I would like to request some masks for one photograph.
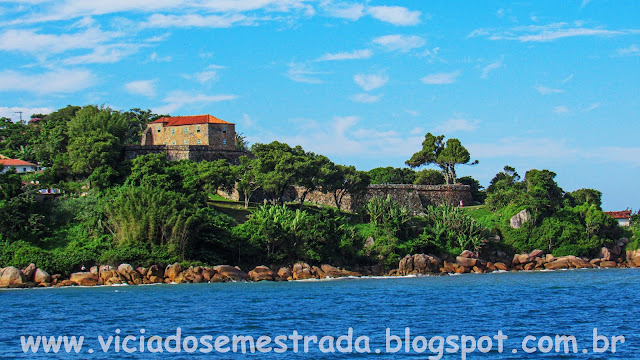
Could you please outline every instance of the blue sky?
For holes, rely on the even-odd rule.
[[[103,104],[119,110],[135,107],[176,115],[209,113],[233,123],[252,142],[284,141],[328,156],[338,163],[353,164],[364,170],[379,166],[400,166],[416,151],[427,131],[460,139],[480,165],[460,168],[459,174],[475,176],[485,185],[507,163],[523,173],[532,168],[555,170],[559,184],[568,191],[584,187],[601,189],[606,211],[640,207],[640,63],[640,1],[470,1],[196,0],[24,1],[0,0],[0,115],[17,119],[16,110],[28,114],[51,111],[67,105]]]

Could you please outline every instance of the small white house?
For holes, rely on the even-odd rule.
[[[619,225],[622,226],[630,226],[631,224],[631,212],[632,211],[628,210],[626,211],[606,212],[608,215],[617,220]]]
[[[21,160],[17,159],[0,159],[0,173],[4,173],[8,171],[13,168],[18,173],[34,172],[38,170],[38,166],[35,164]]]

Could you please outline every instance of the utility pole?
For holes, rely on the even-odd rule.
[[[22,117],[23,111],[17,111],[13,113],[16,113],[20,114],[20,122],[24,121],[23,120]]]

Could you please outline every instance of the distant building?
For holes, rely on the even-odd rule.
[[[164,117],[148,124],[142,135],[141,145],[146,146],[155,146],[159,145],[172,146],[184,145],[191,146],[205,146],[212,149],[219,150],[236,150],[235,141],[236,134],[235,129],[235,124],[225,121],[210,115],[198,115],[192,116]]]
[[[31,118],[28,122],[28,125],[32,125],[35,126],[39,125],[42,120],[42,119],[38,117],[33,117],[35,118]]]
[[[12,168],[18,173],[34,172],[38,170],[38,166],[35,164],[21,160],[17,159],[12,159],[0,158],[0,173],[4,173],[8,171]]]
[[[606,212],[605,213],[617,220],[620,226],[630,226],[631,224],[631,212],[630,210],[626,210],[627,211]]]

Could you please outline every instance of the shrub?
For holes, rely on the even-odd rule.
[[[425,212],[425,219],[426,223],[422,235],[413,242],[413,252],[431,252],[448,253],[452,255],[458,255],[464,250],[478,251],[482,249],[490,235],[490,231],[468,215],[462,209],[448,205],[428,206]]]

